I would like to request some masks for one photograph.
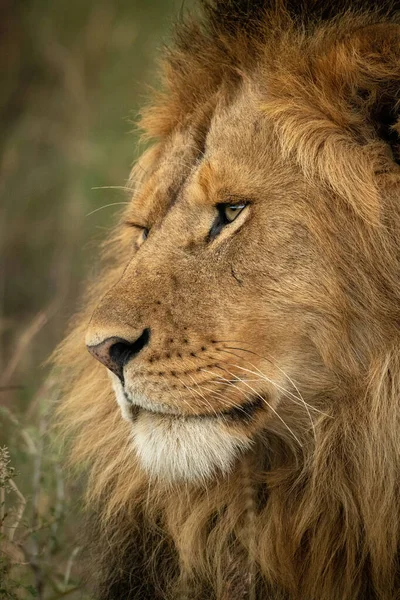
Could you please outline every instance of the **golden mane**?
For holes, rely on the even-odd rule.
[[[120,226],[105,247],[103,275],[90,289],[83,310],[54,357],[62,395],[56,416],[66,438],[71,441],[71,464],[88,469],[87,504],[94,516],[92,561],[98,583],[97,598],[104,600],[136,598],[200,599],[348,600],[400,598],[399,546],[400,542],[400,349],[398,327],[400,320],[399,255],[400,213],[398,204],[399,172],[392,158],[398,159],[398,109],[400,101],[400,16],[389,7],[355,2],[350,11],[330,10],[328,3],[308,2],[304,14],[291,2],[278,2],[254,2],[254,11],[246,11],[247,2],[205,3],[203,20],[181,24],[164,62],[164,90],[144,113],[142,124],[147,136],[163,140],[183,120],[195,126],[200,145],[204,140],[210,116],[217,103],[231,96],[241,81],[251,80],[257,70],[257,84],[268,90],[262,108],[275,127],[283,156],[295,163],[309,182],[325,186],[326,194],[342,198],[342,213],[325,212],[313,220],[315,236],[324,236],[327,226],[341,242],[342,254],[326,240],[326,254],[339,264],[348,313],[358,325],[357,332],[346,330],[346,323],[315,325],[316,346],[338,377],[327,398],[313,400],[325,409],[314,421],[315,438],[303,415],[290,423],[302,445],[298,445],[285,427],[267,431],[231,474],[202,486],[186,483],[172,485],[149,480],[132,452],[128,423],[122,420],[104,368],[93,361],[84,346],[85,331],[94,305],[119,278],[125,266],[118,259],[131,242],[126,231]],[[389,104],[394,118],[376,133],[376,107]],[[374,25],[374,50],[366,49],[363,35]],[[133,171],[132,182],[140,177],[139,171]],[[391,153],[382,150],[390,141]]]

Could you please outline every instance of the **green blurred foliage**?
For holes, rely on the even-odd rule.
[[[0,598],[80,599],[88,598],[79,577],[79,548],[76,535],[79,528],[79,484],[66,483],[58,455],[46,442],[47,423],[46,408],[52,400],[42,363],[57,344],[77,303],[86,273],[95,269],[98,244],[115,222],[123,205],[130,198],[123,189],[133,161],[138,155],[138,135],[133,125],[150,85],[157,85],[155,59],[181,6],[178,0],[2,0],[0,12],[0,445]],[[1,450],[8,447],[10,456]]]

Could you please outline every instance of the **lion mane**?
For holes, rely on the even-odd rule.
[[[90,515],[90,542],[87,552],[96,599],[103,600],[153,599],[390,600],[400,597],[399,547],[400,543],[400,168],[400,15],[393,2],[303,0],[212,0],[201,3],[201,16],[184,18],[177,27],[173,44],[164,52],[162,92],[155,92],[141,119],[145,136],[154,142],[131,175],[134,197],[151,197],[150,181],[162,160],[180,182],[190,180],[192,198],[203,188],[212,196],[215,170],[225,164],[226,186],[233,181],[243,198],[248,188],[269,201],[253,209],[266,212],[263,234],[244,237],[245,228],[256,227],[246,204],[238,205],[247,223],[234,231],[240,250],[233,255],[219,224],[213,226],[201,252],[216,247],[212,260],[217,270],[225,259],[231,267],[217,281],[199,260],[194,236],[183,246],[161,238],[174,214],[180,215],[170,231],[191,232],[180,207],[179,190],[165,184],[165,195],[173,194],[164,220],[135,252],[131,267],[132,233],[130,207],[103,250],[102,274],[89,287],[84,307],[54,357],[61,394],[56,418],[70,444],[71,464],[87,473],[87,504]],[[135,432],[136,451],[132,450],[132,422],[122,417],[106,368],[92,358],[83,345],[88,324],[111,331],[111,321],[147,321],[165,303],[157,327],[182,340],[175,349],[177,368],[190,339],[191,321],[185,307],[189,302],[198,341],[209,336],[206,346],[212,346],[216,319],[222,321],[227,341],[240,307],[243,317],[242,337],[257,329],[245,347],[221,346],[220,355],[232,348],[230,360],[248,368],[267,347],[281,366],[263,379],[275,382],[276,397],[264,387],[255,397],[271,398],[268,416],[256,402],[238,405],[223,392],[181,404],[182,411],[205,409],[211,400],[231,402],[224,423],[233,447],[225,448],[226,433],[221,434],[211,461],[206,434],[216,437],[210,418],[186,427],[190,452],[183,454],[184,439],[171,431],[190,422],[190,416],[156,415],[141,406],[142,429]],[[165,417],[174,442],[149,458],[147,451]],[[145,348],[146,368],[161,359]],[[204,347],[190,353],[192,362],[203,360]],[[166,414],[176,401],[165,391]],[[267,368],[261,361],[251,368],[254,376]],[[194,381],[202,368],[183,371]],[[217,163],[200,164],[219,150]],[[174,154],[172,141],[179,137],[181,149]],[[225,384],[246,381],[226,375]],[[203,466],[191,466],[193,451]],[[224,151],[222,136],[229,132],[230,140]],[[263,311],[264,325],[257,323],[257,311]],[[148,419],[155,432],[143,429]],[[191,276],[182,275],[187,263]],[[246,348],[253,348],[246,364]],[[174,474],[163,479],[163,469]],[[153,284],[145,278],[151,270]]]

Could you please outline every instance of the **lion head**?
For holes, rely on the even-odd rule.
[[[104,544],[100,598],[219,598],[260,598],[317,600],[393,599],[398,588],[400,425],[399,401],[400,147],[400,19],[389,5],[364,7],[354,2],[345,13],[320,1],[298,8],[290,2],[217,2],[204,4],[204,20],[182,23],[164,65],[164,90],[144,113],[142,127],[153,142],[131,174],[132,195],[123,219],[106,248],[104,272],[89,290],[87,307],[58,353],[65,393],[59,411],[65,430],[74,432],[73,459],[90,467],[89,498],[102,523],[96,525]],[[82,348],[83,337],[96,362]]]

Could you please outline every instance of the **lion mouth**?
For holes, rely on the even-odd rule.
[[[132,418],[135,418],[142,411],[158,415],[163,415],[174,418],[181,419],[200,419],[213,419],[211,420],[219,419],[223,420],[247,422],[253,419],[258,412],[262,410],[265,404],[264,398],[260,395],[252,397],[242,404],[234,406],[228,409],[213,412],[209,412],[190,414],[172,411],[171,409],[165,410],[147,405],[143,406],[133,401],[124,388],[124,396],[130,407]]]
[[[248,421],[252,419],[258,411],[262,410],[264,403],[263,397],[255,396],[244,403],[226,410],[220,411],[215,414],[205,413],[207,414],[201,413],[193,416],[196,418],[213,418],[213,417],[225,419],[229,419],[235,421]]]

